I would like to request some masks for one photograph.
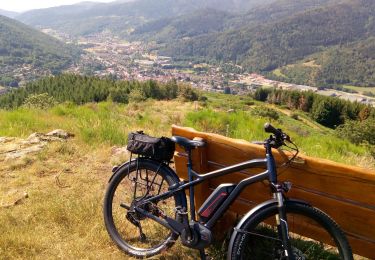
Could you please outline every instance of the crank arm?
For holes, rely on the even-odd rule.
[[[164,217],[165,220],[161,219],[150,213],[140,208],[135,208],[135,210],[148,218],[149,218],[157,222],[167,228],[173,232],[177,234],[181,234],[182,230],[186,227],[183,224],[167,216]]]
[[[129,210],[131,209],[129,206],[124,203],[120,203],[120,205],[121,207],[126,209]]]

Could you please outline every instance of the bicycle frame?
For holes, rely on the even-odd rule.
[[[119,234],[115,225],[112,213],[114,193],[122,179],[128,176],[129,180],[133,181],[135,190],[137,185],[143,185],[141,196],[136,198],[136,190],[131,203],[127,199],[120,203],[120,207],[127,209],[126,217],[129,222],[139,229],[139,238],[141,242],[147,241],[140,222],[145,219],[151,219],[170,230],[167,238],[156,251],[141,251],[142,255],[146,257],[172,245],[179,236],[183,245],[199,250],[201,258],[206,260],[205,249],[213,243],[215,233],[212,229],[217,222],[240,195],[244,188],[254,183],[267,180],[272,194],[271,198],[256,206],[245,215],[233,230],[232,237],[229,243],[228,259],[237,258],[244,253],[243,241],[247,241],[247,234],[258,235],[254,228],[263,222],[270,224],[267,220],[271,217],[275,220],[271,224],[276,237],[272,236],[273,241],[278,241],[271,253],[279,259],[293,260],[305,253],[296,248],[291,246],[287,217],[287,213],[297,213],[317,221],[331,236],[337,245],[341,255],[349,255],[350,249],[345,238],[337,225],[326,215],[321,211],[313,209],[307,202],[290,200],[286,196],[292,185],[288,182],[278,182],[276,163],[272,153],[272,149],[281,147],[287,141],[295,146],[296,153],[284,165],[290,163],[298,153],[298,148],[281,129],[276,129],[269,124],[265,124],[265,131],[274,133],[263,144],[265,148],[265,158],[249,160],[205,173],[199,173],[193,170],[192,159],[192,150],[205,144],[201,142],[192,141],[182,137],[173,137],[173,141],[185,149],[188,159],[187,167],[188,171],[188,180],[180,181],[175,172],[165,163],[148,157],[131,160],[120,167],[115,167],[113,176],[115,176],[107,191],[104,208],[105,223],[111,237],[120,248],[132,255],[139,256],[137,251],[145,249],[135,248],[137,254],[129,251],[130,247]],[[233,173],[237,173],[249,168],[261,168],[260,173],[248,176],[235,183],[222,183],[215,189],[198,210],[199,218],[199,223],[195,217],[194,187],[210,179]],[[188,212],[188,203],[186,199],[185,189],[189,189],[190,205],[190,219]],[[173,197],[175,203],[161,202],[165,199]],[[167,180],[167,190],[162,189],[162,183]],[[156,174],[148,176],[148,170]],[[130,172],[137,174],[131,178]],[[155,177],[161,175],[161,181]],[[259,237],[269,237],[263,235],[259,233]],[[167,205],[165,209],[161,204]],[[250,240],[256,240],[252,236]]]
[[[171,197],[178,192],[189,188],[190,210],[191,220],[195,221],[194,186],[203,182],[209,179],[241,171],[247,169],[252,168],[267,167],[267,170],[261,173],[251,176],[240,181],[222,204],[204,225],[205,226],[210,229],[214,226],[217,221],[237,198],[246,186],[268,179],[272,184],[276,185],[277,183],[276,165],[271,150],[271,146],[266,144],[266,158],[262,159],[254,159],[203,174],[199,174],[192,169],[191,152],[188,150],[188,166],[187,164],[189,181],[188,182],[184,181],[177,184],[176,187],[171,186],[169,191],[146,199],[145,198],[144,203],[153,202]],[[142,209],[136,209],[141,213],[154,220],[176,233],[180,233],[185,226],[171,218],[166,217],[167,221],[166,221],[155,216]]]

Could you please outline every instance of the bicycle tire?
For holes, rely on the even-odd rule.
[[[352,251],[344,233],[339,227],[337,223],[326,214],[320,210],[305,204],[293,202],[287,202],[286,205],[287,218],[292,247],[295,259],[340,259],[349,260],[353,259]],[[277,204],[272,205],[255,213],[244,222],[240,228],[240,232],[237,232],[233,240],[232,248],[228,252],[227,258],[239,260],[248,259],[288,259],[281,255],[281,241],[273,240],[278,237],[277,232],[277,228],[271,223],[278,213]],[[298,233],[293,232],[304,230],[300,229],[303,223],[308,223],[310,229],[319,234],[325,234],[313,240],[304,236],[299,237]],[[326,243],[318,240],[327,237],[333,246]],[[275,248],[270,249],[271,245]],[[298,224],[297,227],[292,225]],[[302,222],[306,220],[310,222]]]
[[[107,230],[111,238],[119,248],[129,255],[138,258],[147,258],[158,254],[162,251],[172,246],[178,237],[178,235],[172,232],[157,222],[147,218],[143,219],[139,216],[141,225],[147,221],[153,225],[155,225],[155,233],[152,225],[149,231],[150,235],[145,233],[146,237],[146,241],[142,245],[142,241],[136,241],[134,232],[137,228],[125,217],[128,211],[127,209],[123,208],[123,214],[117,209],[119,205],[114,198],[118,189],[122,184],[125,188],[129,185],[134,190],[135,183],[133,178],[133,184],[124,183],[129,180],[132,181],[132,177],[138,169],[138,173],[144,171],[148,174],[154,173],[158,177],[166,181],[166,189],[179,181],[175,173],[167,165],[148,159],[137,159],[125,165],[119,169],[111,179],[105,194],[103,211],[105,224]],[[186,206],[186,197],[180,192],[170,198],[169,205],[174,211],[177,206]],[[151,245],[152,240],[149,247],[144,246],[151,234],[161,241],[155,245]],[[128,197],[128,191],[125,191],[125,196],[121,194],[121,201]],[[129,243],[134,240],[134,244],[141,244],[143,248]],[[113,215],[119,211],[120,217]],[[179,218],[175,213],[175,218],[179,220]],[[164,232],[167,236],[163,237]],[[130,198],[129,201],[135,198]]]

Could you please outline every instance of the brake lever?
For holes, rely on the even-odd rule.
[[[283,139],[289,142],[289,143],[293,143],[292,142],[289,135],[288,135],[284,133],[283,134]]]

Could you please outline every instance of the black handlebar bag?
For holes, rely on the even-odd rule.
[[[128,135],[128,139],[127,150],[134,154],[140,155],[146,157],[148,157],[160,161],[165,161],[169,162],[172,158],[175,150],[175,144],[170,138],[164,137],[156,138],[158,137],[152,137],[148,135],[143,133],[143,131],[139,131],[137,132],[132,132]]]

